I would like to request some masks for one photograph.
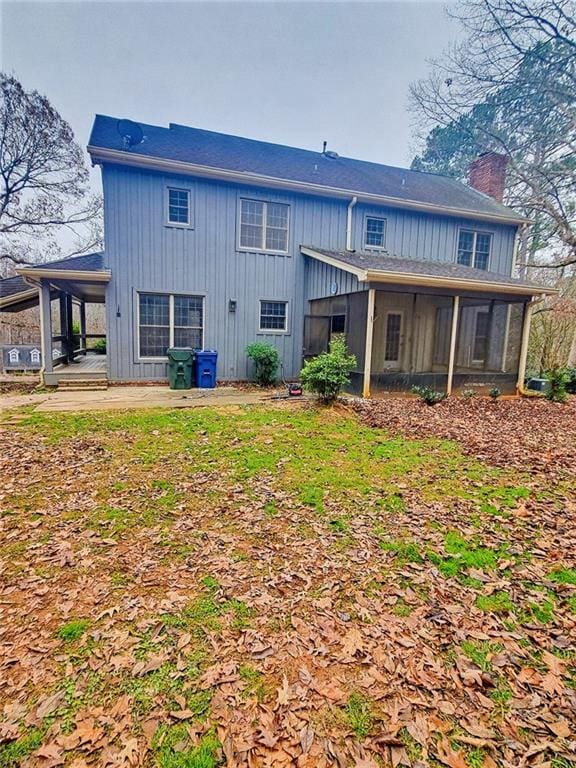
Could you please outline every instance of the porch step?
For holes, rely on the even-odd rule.
[[[67,379],[63,379],[58,382],[58,390],[73,391],[98,391],[107,390],[108,386],[108,381],[104,378],[91,379],[85,378],[73,379],[69,378]]]

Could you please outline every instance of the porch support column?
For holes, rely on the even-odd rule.
[[[60,342],[62,351],[63,361],[66,365],[68,362],[68,353],[67,330],[67,321],[66,314],[67,306],[65,293],[61,291],[59,294],[59,312],[60,330],[59,334],[61,338]]]
[[[74,361],[74,352],[73,329],[73,311],[72,294],[65,294],[66,308],[66,327],[67,349],[68,364]]]
[[[83,354],[86,355],[87,340],[86,337],[86,304],[84,300],[81,300],[79,308],[80,332],[80,345],[83,350]]]
[[[451,331],[448,366],[447,387],[447,395],[452,394],[455,357],[458,328],[459,310],[460,298],[458,295],[453,297],[453,305]]]
[[[539,302],[529,301],[525,306],[520,352],[518,372],[517,387],[518,392],[522,393],[524,389],[524,384],[527,362],[528,350],[531,322],[534,304]]]
[[[39,293],[40,305],[40,326],[41,344],[42,362],[41,377],[45,373],[53,373],[52,346],[52,320],[50,294],[50,285],[45,280],[41,280]]]
[[[370,398],[370,384],[372,355],[373,333],[375,301],[375,289],[370,288],[368,292],[368,303],[366,328],[365,351],[363,387],[363,398]]]

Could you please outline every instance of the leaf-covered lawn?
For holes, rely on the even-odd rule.
[[[412,766],[573,768],[576,748],[576,516],[574,463],[558,461],[550,473],[517,455],[509,463],[477,459],[463,444],[442,439],[441,425],[427,432],[425,415],[442,412],[420,406],[420,430],[406,414],[402,400],[385,409],[389,431],[362,424],[352,412],[291,407],[24,416],[0,432],[3,487],[0,496],[0,766],[158,766],[162,768],[212,768],[216,766]],[[539,430],[546,445],[546,423],[537,403],[522,431]],[[517,416],[515,404],[497,403],[502,435]],[[464,432],[486,418],[476,404],[470,404]]]

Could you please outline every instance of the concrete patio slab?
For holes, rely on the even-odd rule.
[[[103,391],[58,391],[26,395],[6,396],[0,398],[0,410],[15,408],[27,405],[36,405],[34,410],[40,412],[65,412],[103,410],[120,410],[158,407],[175,408],[213,407],[254,404],[264,402],[270,398],[270,392],[262,392],[225,387],[213,389],[171,390],[165,386],[143,386],[139,387],[113,387]]]

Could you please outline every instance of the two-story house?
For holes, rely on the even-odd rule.
[[[104,196],[105,253],[19,270],[23,279],[39,287],[43,323],[42,344],[45,382],[57,382],[59,368],[53,362],[54,337],[61,343],[57,360],[70,361],[75,357],[70,338],[73,301],[105,301],[107,324],[106,375],[110,381],[166,381],[166,349],[174,345],[217,349],[219,380],[248,379],[247,345],[257,339],[277,346],[286,378],[297,378],[304,359],[325,350],[333,333],[344,333],[357,362],[352,388],[363,395],[407,388],[418,382],[444,390],[496,387],[510,393],[523,381],[532,301],[548,289],[513,278],[515,251],[525,220],[501,203],[506,165],[498,154],[486,154],[473,163],[470,187],[449,178],[341,157],[330,151],[315,152],[181,126],[157,127],[98,115],[87,147],[93,162],[101,167]],[[53,300],[60,301],[60,335],[54,336]]]

